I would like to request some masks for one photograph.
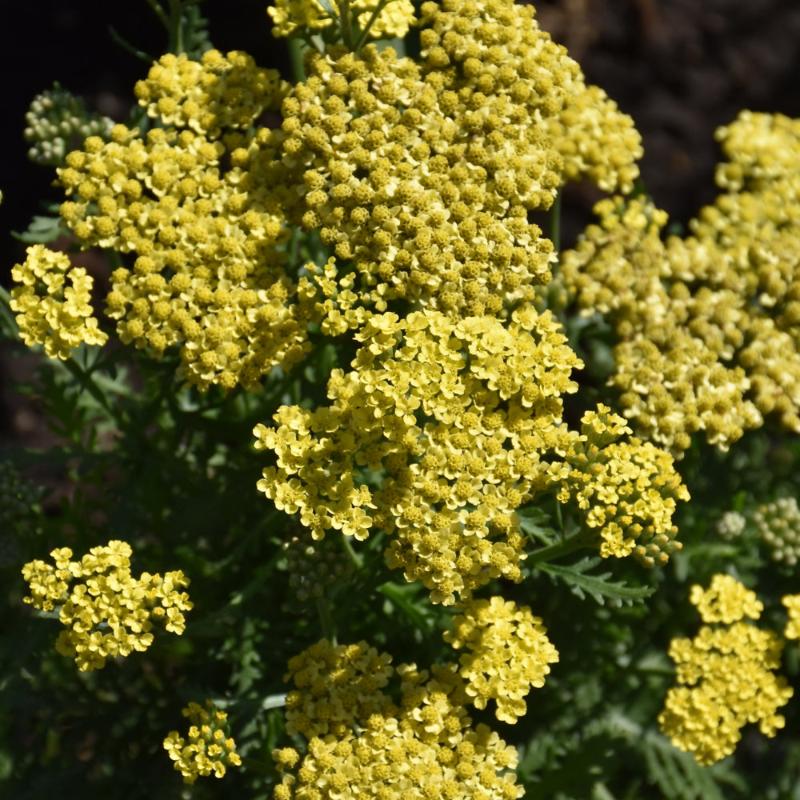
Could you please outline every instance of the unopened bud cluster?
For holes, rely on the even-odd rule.
[[[31,144],[28,154],[30,159],[37,164],[54,166],[63,164],[65,156],[69,151],[82,144],[88,136],[97,136],[107,138],[114,123],[112,119],[91,113],[83,101],[55,83],[52,89],[43,92],[34,98],[26,115],[25,139]]]
[[[753,522],[760,538],[769,548],[773,560],[794,567],[800,559],[800,508],[795,497],[782,497],[758,507],[753,514]]]

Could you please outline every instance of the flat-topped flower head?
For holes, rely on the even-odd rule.
[[[581,421],[581,434],[575,435],[566,458],[566,470],[557,463],[554,473],[554,483],[560,503],[576,502],[587,526],[598,531],[600,538],[600,554],[604,557],[622,557],[633,555],[648,566],[665,563],[671,554],[682,547],[676,539],[677,529],[672,520],[678,500],[689,500],[689,494],[674,466],[672,456],[666,451],[633,435],[625,420],[601,403],[595,411],[586,412]]]
[[[274,4],[267,7],[267,12],[273,22],[272,34],[277,37],[307,36],[318,32],[328,37],[342,36],[342,26],[359,26],[352,32],[359,36],[365,31],[370,39],[391,38],[404,38],[415,21],[414,4],[409,0],[337,0],[275,0]],[[341,13],[346,8],[346,19]]]
[[[691,753],[701,765],[710,765],[733,753],[741,737],[741,729],[748,724],[757,724],[764,735],[772,737],[785,725],[785,718],[777,712],[793,696],[793,690],[776,672],[780,666],[783,641],[774,631],[760,629],[744,618],[758,619],[763,607],[752,592],[730,576],[715,575],[709,588],[693,587],[691,599],[706,623],[694,639],[673,638],[669,652],[676,665],[678,685],[668,691],[659,721],[662,730],[678,748]]]
[[[67,359],[80,344],[104,345],[108,337],[100,328],[91,303],[93,279],[84,268],[75,266],[67,254],[51,250],[39,243],[27,248],[25,261],[13,267],[11,273],[14,284],[11,293],[10,307],[14,313],[22,340],[29,346],[42,345],[47,355],[52,358]]]
[[[229,768],[241,766],[242,761],[236,750],[235,740],[230,737],[226,712],[216,708],[213,702],[209,700],[203,706],[192,701],[182,712],[190,724],[187,736],[183,736],[177,731],[171,731],[164,740],[163,745],[172,761],[175,770],[181,773],[184,784],[193,784],[198,778],[213,775],[217,778],[223,778]]]
[[[274,416],[276,427],[256,426],[257,448],[274,454],[274,464],[265,468],[258,486],[280,509],[296,514],[316,539],[333,529],[364,540],[376,525],[390,534],[385,558],[391,567],[402,568],[407,579],[423,581],[435,602],[450,604],[496,577],[520,581],[524,542],[515,511],[535,494],[550,487],[549,457],[564,457],[571,437],[562,419],[563,396],[576,390],[571,371],[582,364],[568,344],[558,321],[548,312],[540,314],[531,306],[520,306],[506,323],[488,315],[455,319],[437,310],[415,311],[402,318],[391,312],[371,315],[355,337],[360,344],[349,373],[334,369],[328,384],[329,405],[311,411],[295,406],[282,406]],[[385,470],[386,478],[378,489],[361,478],[363,468]]]
[[[534,616],[527,606],[518,607],[513,601],[505,601],[502,597],[494,596],[487,600],[473,600],[464,605],[464,613],[454,618],[452,629],[445,632],[444,639],[456,649],[464,651],[459,660],[459,673],[465,681],[465,691],[477,708],[484,709],[489,701],[495,701],[497,719],[513,724],[528,711],[525,698],[531,689],[543,686],[551,664],[558,661],[558,652],[548,639],[541,619]]]
[[[390,657],[368,648],[366,644],[334,646],[321,641],[296,657],[289,664],[290,672],[305,683],[303,705],[307,718],[299,732],[308,741],[304,750],[290,747],[273,750],[273,760],[283,779],[273,792],[275,800],[302,800],[306,798],[376,797],[385,800],[444,798],[452,800],[515,800],[523,795],[523,789],[516,781],[517,752],[485,725],[474,726],[464,707],[468,699],[455,664],[446,664],[422,670],[412,663],[390,667]],[[336,692],[309,693],[309,685],[329,686],[334,682],[341,686]],[[399,684],[397,702],[388,694],[389,677]],[[373,682],[369,683],[369,660],[374,659],[377,669]],[[353,690],[347,695],[346,686],[349,679],[355,680]],[[340,724],[330,727],[331,715],[337,716]],[[336,663],[331,663],[329,655],[336,653]]]
[[[712,578],[710,586],[706,589],[699,585],[694,585],[691,590],[690,601],[698,610],[704,623],[722,623],[729,624],[748,618],[758,621],[764,606],[754,593],[730,575],[718,574]]]
[[[72,560],[73,552],[68,548],[58,548],[51,552],[52,564],[39,560],[30,561],[22,569],[22,576],[28,584],[30,593],[23,601],[42,611],[58,610],[58,619],[64,627],[56,642],[56,649],[62,654],[73,658],[81,672],[103,668],[108,658],[122,657],[148,649],[154,641],[153,630],[157,625],[178,636],[185,631],[185,612],[191,610],[192,604],[185,590],[189,582],[181,570],[162,574],[143,573],[136,578],[131,571],[132,548],[125,542],[114,540],[105,545],[93,548],[78,561]]]

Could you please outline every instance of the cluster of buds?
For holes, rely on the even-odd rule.
[[[301,534],[293,536],[283,543],[282,547],[286,555],[289,586],[293,596],[299,603],[310,603],[322,598],[330,588],[344,581],[352,571],[352,566],[339,544],[334,538],[320,541],[315,541]]]
[[[782,497],[771,502],[760,505],[753,514],[753,522],[760,538],[770,548],[772,559],[791,567],[796,565],[800,559],[800,508],[795,497]]]
[[[114,123],[111,119],[89,112],[83,101],[55,83],[52,89],[44,91],[33,99],[26,115],[25,139],[31,144],[28,155],[33,162],[42,165],[62,166],[67,153],[81,145],[86,138],[94,135],[107,139]]]

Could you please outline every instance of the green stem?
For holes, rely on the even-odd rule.
[[[292,75],[295,83],[303,82],[306,78],[304,61],[305,51],[309,46],[303,39],[296,37],[292,37],[288,40],[288,44]]]
[[[337,6],[339,11],[340,25],[342,34],[342,38],[345,45],[349,50],[354,51],[353,33],[350,12],[350,5],[349,0],[336,0]]]
[[[375,7],[363,31],[361,31],[360,35],[354,47],[354,52],[358,53],[366,41],[370,30],[379,15],[391,0],[381,0]]]
[[[582,530],[577,533],[564,539],[561,541],[534,551],[527,556],[525,563],[529,565],[543,562],[547,562],[587,547],[590,546],[594,538],[592,534],[584,530]]]
[[[340,538],[343,548],[347,554],[356,570],[360,570],[363,565],[363,559],[361,555],[356,552],[352,545],[348,536],[343,534]]]
[[[150,64],[155,60],[152,56],[138,48],[118,33],[113,26],[109,26],[108,29],[111,39],[123,49],[136,58],[146,63]]]
[[[4,287],[0,285],[0,334],[2,334],[4,328],[8,327],[8,332],[13,336],[18,334],[18,328],[15,316],[10,307],[10,294]]]
[[[170,21],[163,9],[158,0],[146,0],[147,3],[166,29],[169,31],[170,27]]]
[[[89,373],[85,370],[71,357],[62,362],[65,368],[76,378],[79,383],[108,413],[115,420],[116,416],[107,399],[102,391],[94,381]]]
[[[316,599],[316,604],[321,626],[323,637],[328,640],[336,646],[336,636],[335,627],[331,613],[330,605],[325,597]]]
[[[182,7],[181,0],[169,0],[169,6],[170,10],[169,19],[169,51],[176,53],[184,53]]]
[[[550,237],[555,249],[557,255],[560,251],[561,245],[561,216],[562,192],[559,191],[554,201],[550,214]]]

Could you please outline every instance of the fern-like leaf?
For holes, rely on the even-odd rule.
[[[623,581],[614,581],[610,572],[591,574],[591,570],[599,564],[602,559],[595,557],[587,557],[570,566],[557,565],[544,562],[536,564],[536,569],[545,572],[553,578],[567,584],[572,592],[581,599],[588,596],[601,605],[607,604],[613,607],[619,607],[623,605],[631,605],[643,601],[654,593],[654,588],[649,586],[629,586]]]

